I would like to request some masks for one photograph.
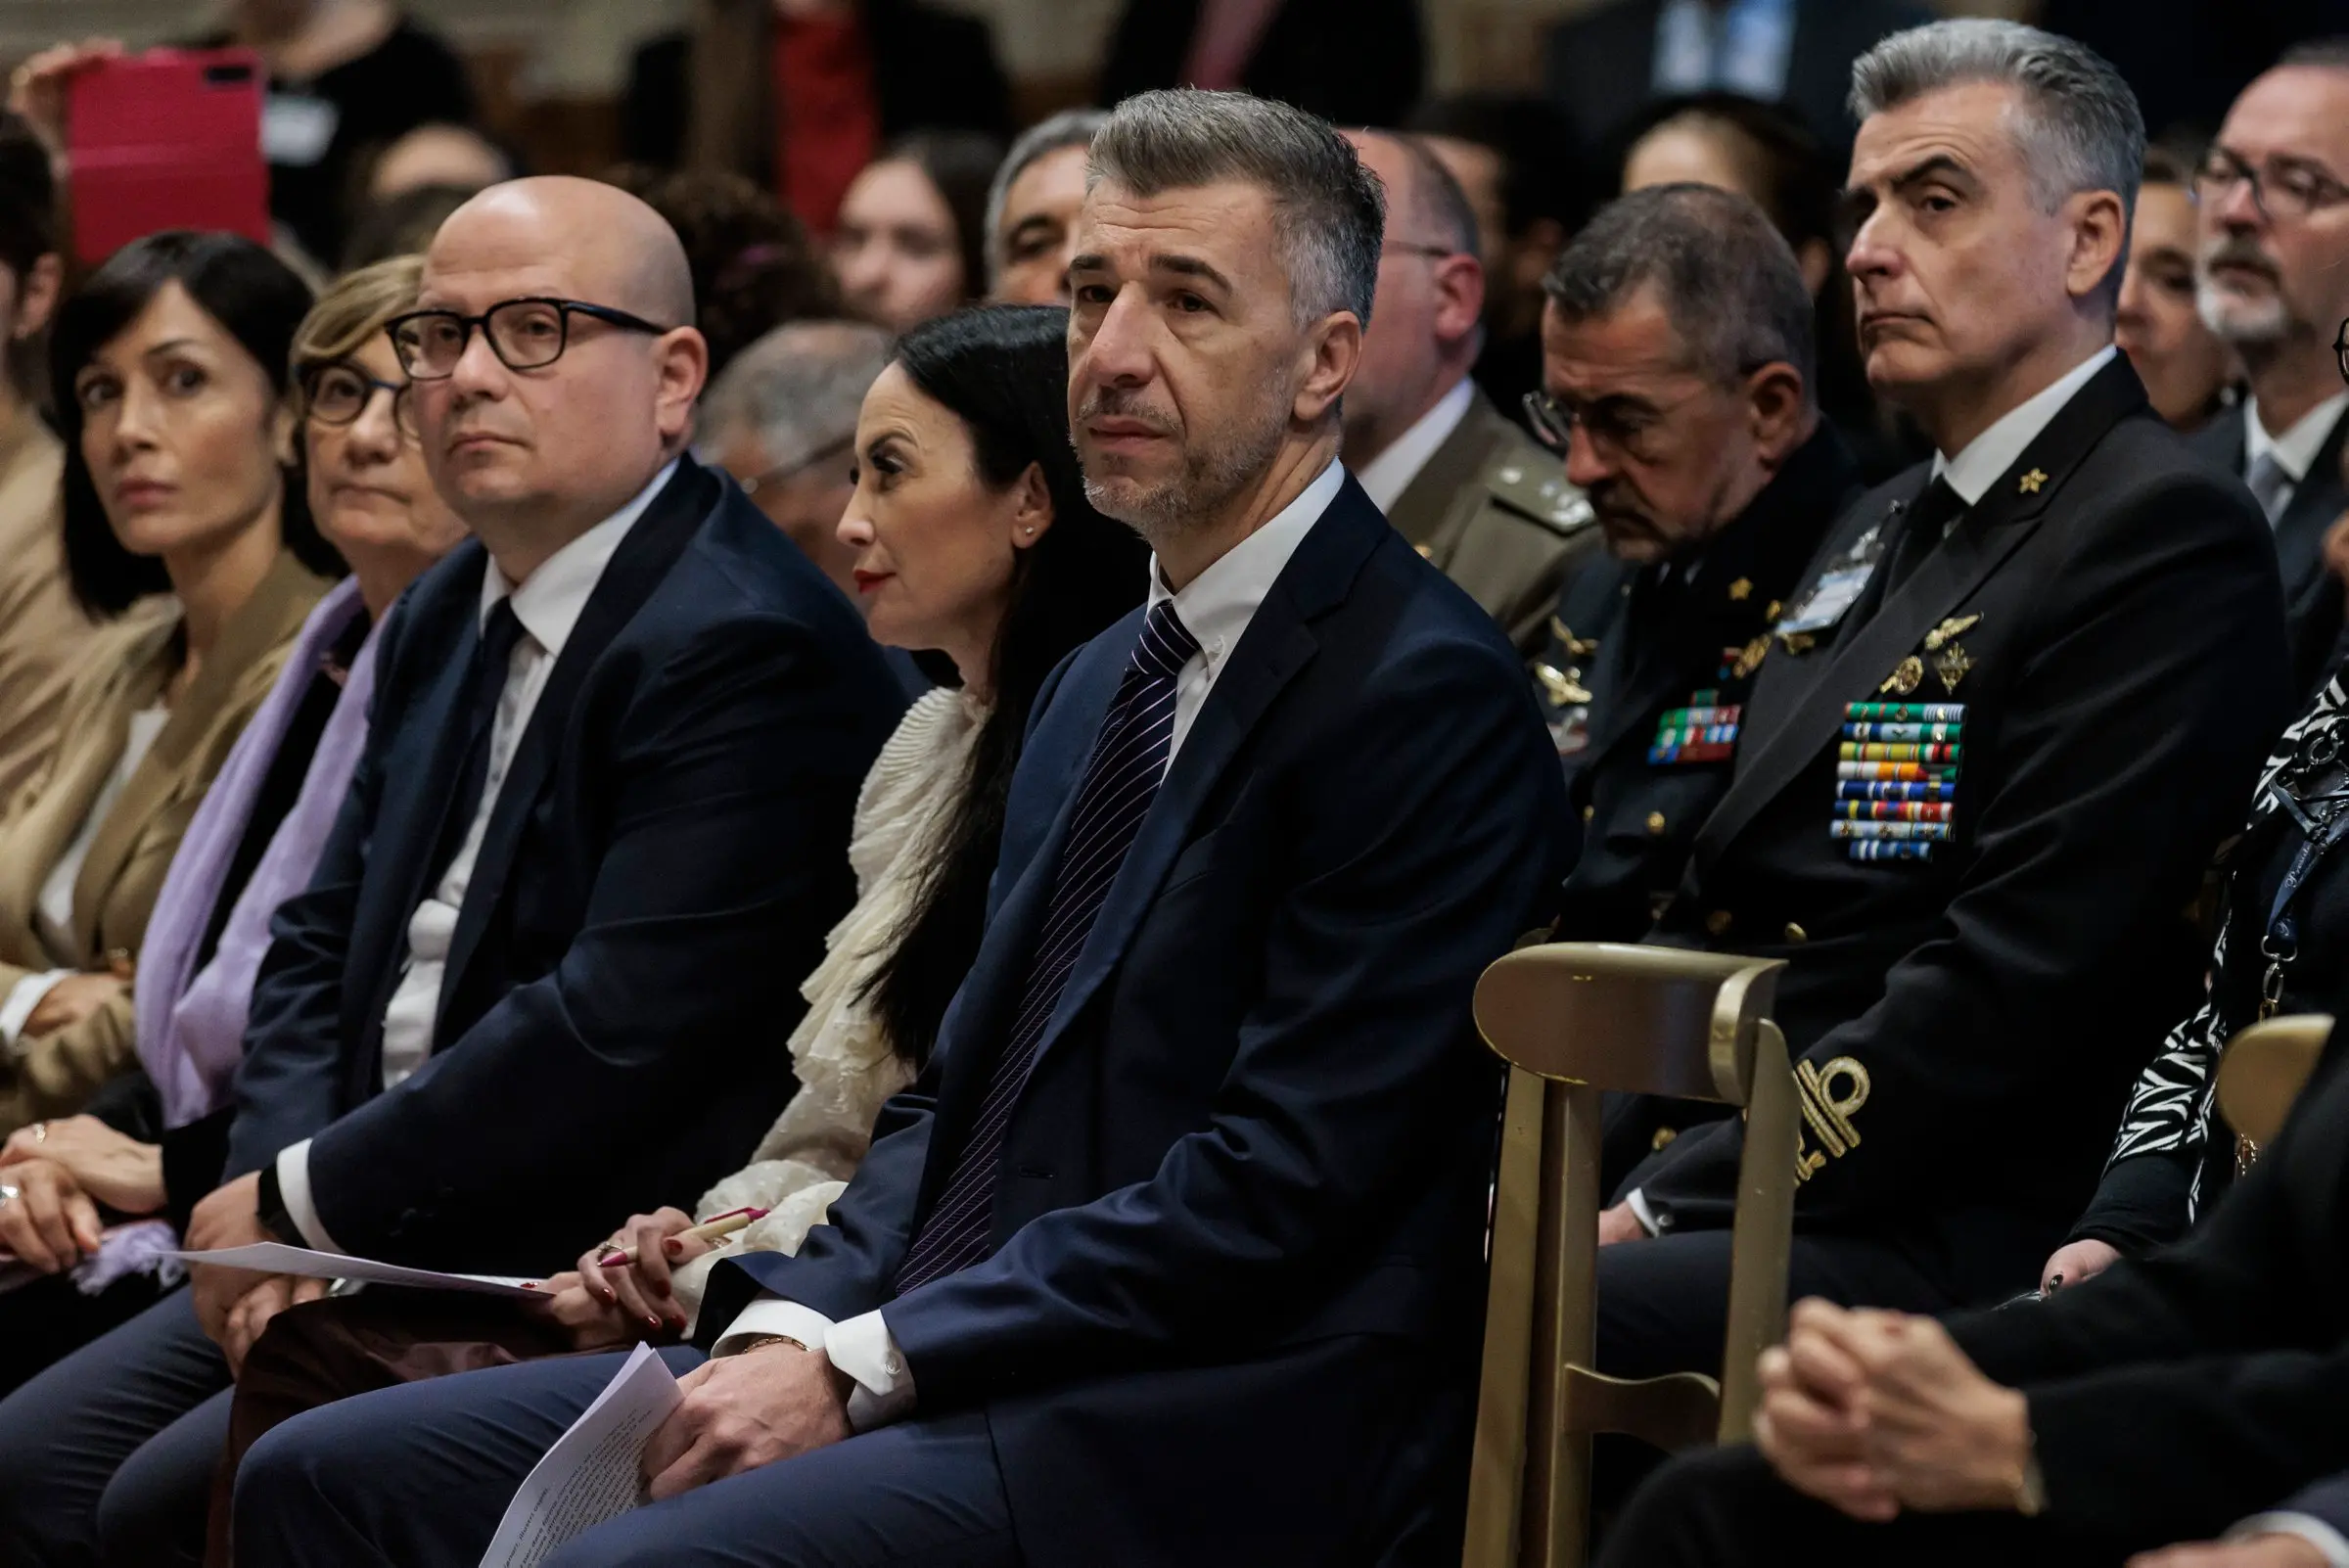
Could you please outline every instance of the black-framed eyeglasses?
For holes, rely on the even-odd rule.
[[[525,371],[549,367],[566,352],[574,316],[582,316],[624,331],[657,336],[668,330],[622,310],[577,300],[532,297],[501,301],[478,316],[445,310],[423,310],[396,317],[386,328],[403,367],[413,382],[452,377],[477,329],[483,330],[498,359],[510,370]]]
[[[2224,200],[2238,182],[2249,182],[2254,207],[2264,218],[2304,218],[2312,211],[2349,200],[2349,186],[2314,165],[2298,161],[2271,160],[2264,168],[2256,168],[2227,148],[2213,145],[2193,174],[2193,192],[2198,203],[2215,204]]]
[[[346,428],[358,422],[379,393],[390,393],[395,427],[410,440],[419,438],[411,397],[411,382],[388,382],[369,375],[350,362],[335,361],[308,368],[301,378],[304,412],[308,418],[326,427]]]
[[[793,461],[737,481],[745,493],[755,499],[763,488],[770,490],[779,487],[810,469],[851,449],[855,441],[854,432],[851,432]]]
[[[2345,382],[2349,382],[2349,320],[2344,320],[2336,335],[2333,346],[2336,356],[2336,363]]]

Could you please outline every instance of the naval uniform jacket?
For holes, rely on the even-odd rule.
[[[1738,721],[1725,713],[1741,708],[1770,646],[1770,629],[1828,530],[1859,491],[1858,472],[1840,438],[1823,422],[1745,509],[1687,561],[1672,563],[1670,580],[1655,566],[1614,562],[1596,569],[1624,604],[1592,666],[1588,739],[1570,784],[1570,809],[1583,823],[1583,850],[1564,886],[1555,935],[1562,941],[1638,942],[1678,887],[1697,831],[1728,785]],[[1688,717],[1667,740],[1662,721],[1673,715]]]
[[[2092,1193],[2128,1084],[2197,992],[2206,946],[2187,913],[2221,837],[2230,832],[2289,704],[2279,578],[2267,526],[2241,486],[2216,473],[2153,416],[2133,371],[2118,356],[2084,384],[2001,478],[1936,540],[1920,540],[1897,585],[1881,563],[1851,609],[1799,655],[1773,648],[1747,707],[1732,784],[1698,837],[1691,865],[1655,941],[1788,960],[1775,1014],[1799,1062],[1798,1228],[1883,1237],[1937,1271],[1959,1300],[2026,1284]],[[1911,702],[1964,705],[1949,836],[1924,858],[1856,859],[1835,828],[1848,704],[1895,702],[1906,683]],[[1732,1118],[1681,1135],[1630,1178],[1661,1228],[1726,1226],[1730,1217],[1743,1124]],[[1829,568],[1876,528],[1890,560],[1930,474],[1922,465],[1863,497],[1833,531],[1820,562]]]

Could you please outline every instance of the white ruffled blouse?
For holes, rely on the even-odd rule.
[[[788,1042],[801,1085],[745,1167],[713,1186],[696,1207],[697,1221],[745,1207],[764,1207],[770,1212],[720,1249],[679,1268],[674,1281],[681,1304],[696,1313],[709,1268],[719,1259],[744,1250],[794,1252],[845,1186],[869,1146],[871,1128],[882,1105],[910,1082],[914,1072],[894,1050],[860,992],[905,914],[932,857],[934,834],[966,780],[969,757],[986,712],[959,692],[941,688],[925,694],[909,708],[861,785],[849,853],[859,894],[853,907],[827,935],[825,956],[801,986],[808,1009]]]

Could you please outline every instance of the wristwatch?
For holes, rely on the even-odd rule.
[[[278,1240],[296,1246],[306,1246],[307,1242],[284,1199],[276,1165],[273,1161],[263,1167],[259,1175],[256,1202],[256,1217],[260,1225]]]

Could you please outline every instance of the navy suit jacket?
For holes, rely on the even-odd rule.
[[[513,1272],[564,1267],[626,1214],[693,1200],[749,1153],[796,1084],[785,1041],[805,1006],[796,990],[853,893],[846,850],[856,791],[904,700],[852,608],[731,484],[686,459],[614,555],[548,678],[496,803],[452,942],[431,1061],[390,1092],[382,1091],[382,1015],[405,962],[408,919],[443,868],[436,855],[459,760],[486,553],[469,541],[418,581],[384,627],[370,738],[311,886],[280,909],[252,1007],[228,1173],[250,1172],[307,1135],[313,1199],[325,1228],[346,1251],[429,1267]]]
[[[1298,548],[1214,682],[1082,950],[1006,1133],[988,1260],[899,1297],[891,1288],[917,1219],[936,1199],[972,1122],[1024,983],[1082,774],[1139,631],[1139,611],[1074,655],[1044,695],[1012,788],[990,927],[924,1080],[886,1108],[865,1165],[796,1257],[755,1254],[714,1274],[701,1321],[714,1338],[762,1285],[837,1319],[883,1308],[925,1414],[979,1408],[989,1417],[1026,1560],[1059,1565],[1455,1561],[1486,1273],[1481,1253],[1501,1079],[1469,1020],[1475,979],[1533,920],[1559,869],[1562,780],[1514,651],[1490,619],[1403,541],[1351,480]]]
[[[2334,664],[2343,628],[2343,586],[2323,562],[2323,540],[2327,530],[2349,504],[2349,483],[2342,474],[2343,443],[2349,442],[2349,413],[2333,424],[2307,474],[2273,526],[2282,582],[2294,694],[2313,694]],[[2244,409],[2231,406],[2188,439],[2198,453],[2240,480],[2248,467]]]

